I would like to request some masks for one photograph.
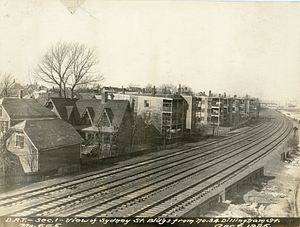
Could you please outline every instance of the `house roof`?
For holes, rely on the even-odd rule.
[[[47,102],[49,99],[50,98],[56,97],[57,99],[59,96],[59,94],[55,93],[51,93],[47,92],[49,93],[37,93],[35,94],[35,98],[37,101],[39,103],[44,106]]]
[[[67,119],[70,119],[70,117],[73,111],[75,111],[75,107],[73,106],[67,106],[65,107],[67,111]]]
[[[101,100],[93,99],[80,99],[76,101],[76,104],[80,117],[82,117],[84,112],[86,109],[87,108],[95,110],[96,109],[101,105]]]
[[[93,99],[96,99],[101,100],[102,99],[102,95],[95,95],[94,94]]]
[[[82,143],[82,138],[74,128],[68,123],[60,119],[45,119],[43,120],[27,120],[15,126],[19,130],[23,130],[29,138],[34,145],[38,150],[49,149],[57,147],[61,147],[76,144]]]
[[[36,100],[32,99],[28,99],[8,98],[4,98],[2,99],[1,99],[0,103],[3,107],[9,116],[12,120],[16,119],[20,119],[24,120],[28,119],[47,118],[56,118],[56,115],[48,109],[37,102]]]
[[[112,108],[105,108],[104,110],[106,113],[108,118],[111,123],[113,122],[114,115],[111,109]]]
[[[71,107],[76,107],[76,103],[77,99],[63,98],[58,98],[52,97],[54,98],[50,98],[46,105],[46,106],[51,102],[55,107],[58,113],[59,117],[63,120],[68,121],[71,114],[71,111],[74,111],[75,119],[76,117],[77,122],[79,122],[79,115],[76,109]]]
[[[128,100],[110,100],[98,107],[95,111],[95,119],[94,117],[93,122],[96,126],[98,124],[101,119],[102,114],[104,110],[105,108],[107,112],[111,121],[112,125],[113,126],[119,128],[123,120],[123,118],[127,108],[130,108],[130,105]]]

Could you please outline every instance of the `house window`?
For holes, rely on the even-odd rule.
[[[150,100],[144,100],[144,107],[150,107]]]
[[[196,122],[199,123],[200,122],[201,114],[200,112],[196,112]]]
[[[3,133],[6,133],[8,130],[8,121],[3,121],[1,122],[2,124],[1,123],[2,127],[1,129]]]
[[[21,148],[25,147],[24,146],[24,136],[20,134],[16,134],[16,147]]]

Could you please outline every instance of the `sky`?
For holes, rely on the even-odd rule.
[[[98,50],[99,63],[93,71],[103,75],[105,79],[101,84],[108,86],[127,86],[131,83],[141,86],[150,84],[158,86],[163,83],[184,84],[192,88],[195,92],[212,90],[213,94],[225,92],[230,95],[243,96],[247,94],[265,100],[282,101],[300,99],[300,2],[222,2],[192,1],[108,1],[94,0],[78,1],[82,5],[72,14],[60,0],[0,0],[0,74],[12,73],[16,80],[24,84],[29,83],[29,75],[36,67],[41,56],[52,45],[60,41],[83,43]]]

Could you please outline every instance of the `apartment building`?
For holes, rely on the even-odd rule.
[[[232,110],[233,98],[225,96],[227,95],[225,94],[224,93],[223,106],[223,116],[224,114],[223,122],[223,126],[228,127],[230,127],[232,125],[233,119],[233,112]]]
[[[183,136],[183,133],[185,129],[186,111],[187,106],[185,104],[185,100],[179,95],[156,95],[154,90],[151,96],[147,95],[129,94],[114,94],[114,100],[129,100],[132,108],[136,117],[140,115],[143,119],[147,127],[151,127],[155,129],[159,135],[160,138],[165,138],[169,140],[175,140]]]
[[[224,100],[222,96],[221,95],[217,95],[219,96],[212,97],[211,106],[212,106],[211,113],[211,124],[214,126],[223,126],[224,116]]]
[[[187,118],[196,118],[194,119],[187,119],[187,127],[189,122],[194,126],[189,127],[193,130],[198,128],[202,126],[213,127],[229,127],[234,128],[246,123],[249,119],[253,118],[257,118],[259,115],[259,100],[254,98],[249,98],[248,94],[244,97],[237,98],[237,96],[230,97],[225,94],[223,95],[217,94],[212,94],[210,90],[208,97],[204,95],[194,97],[193,100],[195,101],[186,101],[190,104],[190,107],[195,109],[188,110]],[[187,100],[192,99],[190,96],[190,98],[184,97]]]
[[[259,117],[260,105],[259,99],[251,98],[249,100],[249,116],[252,120],[253,118],[257,118]]]
[[[212,97],[208,96],[201,96],[197,98],[199,99],[199,100],[197,104],[197,109],[196,114],[197,122],[202,124],[203,125],[211,125],[212,109]]]
[[[238,126],[240,122],[240,114],[239,110],[240,108],[239,104],[240,106],[239,98],[238,100],[236,95],[232,98],[231,105],[231,113],[232,111],[231,116],[232,116],[230,124],[231,127],[234,128]]]

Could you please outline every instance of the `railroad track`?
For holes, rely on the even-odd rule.
[[[202,176],[193,175],[197,177],[202,180],[195,185],[190,186],[180,191],[174,192],[176,194],[172,194],[172,190],[169,190],[163,194],[159,194],[159,193],[152,190],[149,195],[138,193],[141,195],[139,197],[127,201],[122,197],[119,202],[118,206],[113,206],[118,202],[115,198],[109,211],[105,211],[103,206],[89,207],[85,213],[79,212],[75,213],[75,215],[82,216],[114,216],[121,217],[125,215],[146,217],[158,216],[162,215],[161,212],[158,212],[159,209],[165,209],[169,207],[177,201],[182,201],[184,196],[184,191],[187,190],[187,195],[197,192],[201,191],[201,189],[209,187],[214,188],[217,186],[213,185],[206,186],[207,182],[218,182],[217,184],[218,188],[221,185],[218,173],[222,173],[224,176],[224,170],[219,171],[219,166],[215,167],[217,168],[212,169],[208,172],[203,172],[203,169],[201,170]],[[249,160],[256,160],[261,157],[261,155],[253,159],[253,155],[257,154],[259,152],[254,152],[245,157],[244,158],[245,154],[240,154],[240,156],[234,164],[231,164],[232,160],[228,159],[230,161],[226,164],[225,160],[221,161],[226,166],[225,170],[234,167],[236,163],[241,166],[241,160],[245,160],[243,166],[238,168],[234,171],[239,171],[240,168],[245,168],[245,166],[249,165]],[[235,172],[229,172],[225,174],[223,183],[227,180],[227,176],[232,174]],[[146,198],[150,198],[151,195],[155,196],[149,199],[151,201],[146,201]],[[142,210],[149,210],[150,208],[154,210],[146,212]],[[172,185],[176,184],[176,182],[172,180]],[[171,198],[170,201],[164,202],[165,200]],[[285,130],[291,130],[291,127],[290,127]],[[130,195],[129,198],[133,198],[133,195]],[[205,189],[205,194],[209,191]],[[186,179],[186,176],[182,178],[182,179]],[[218,177],[214,180],[213,177]],[[128,205],[132,207],[127,208]],[[99,210],[103,210],[102,212],[99,212]],[[196,182],[193,179],[192,182]],[[211,174],[208,176],[209,172]],[[142,209],[138,211],[138,209]]]
[[[70,189],[79,188],[81,184],[84,186],[90,182],[92,183],[96,180],[101,180],[111,176],[113,174],[122,173],[129,170],[135,170],[143,167],[152,163],[157,163],[155,162],[164,160],[175,157],[191,151],[215,145],[218,146],[222,145],[221,143],[235,137],[236,138],[244,136],[245,134],[249,134],[258,127],[263,127],[260,125],[254,127],[249,130],[244,130],[238,135],[234,135],[218,141],[208,142],[195,147],[170,154],[152,159],[148,160],[144,160],[119,167],[111,168],[107,169],[104,171],[100,171],[94,174],[90,174],[85,177],[80,177],[61,183],[37,189],[30,190],[23,193],[14,194],[13,196],[0,196],[0,206],[10,205],[16,202],[14,201],[26,200],[26,199],[30,200],[31,197],[34,197],[46,195],[46,196],[52,193],[55,195],[55,192],[63,193],[65,189]],[[265,117],[263,122],[267,120]]]
[[[223,156],[224,154],[226,140],[232,143],[234,141],[245,147],[246,143],[242,143],[242,140],[249,137],[245,131],[244,133],[244,137],[240,135],[239,136],[235,135],[238,140],[231,140],[234,136],[218,141],[211,143],[207,143],[199,147],[177,152],[174,154],[168,156],[169,164],[165,164],[166,169],[159,169],[163,162],[163,157],[159,157],[153,160],[142,161],[136,165],[138,166],[129,165],[125,166],[126,171],[135,171],[139,168],[146,168],[138,174],[126,175],[116,181],[113,181],[107,178],[113,174],[117,174],[124,175],[125,172],[121,168],[113,169],[107,172],[98,173],[94,175],[82,179],[78,179],[79,182],[73,183],[70,182],[65,182],[71,184],[66,186],[75,188],[75,193],[71,193],[66,197],[62,197],[61,203],[56,200],[57,204],[50,199],[46,200],[45,196],[52,188],[43,189],[47,192],[40,191],[42,190],[31,191],[32,195],[19,195],[19,199],[14,200],[15,205],[22,208],[20,205],[20,201],[24,203],[24,199],[28,199],[25,203],[24,210],[20,209],[16,212],[12,207],[13,212],[6,212],[7,214],[21,216],[31,215],[36,216],[54,214],[68,213],[68,210],[73,210],[74,206],[83,208],[79,216],[84,215],[88,215],[92,216],[99,215],[109,215],[109,212],[114,215],[118,213],[114,209],[123,210],[130,205],[138,204],[141,201],[147,200],[145,192],[143,195],[143,190],[147,192],[146,188],[152,187],[147,184],[142,184],[140,189],[135,188],[135,192],[133,192],[134,188],[132,185],[138,182],[149,181],[156,189],[156,194],[160,195],[157,190],[165,190],[166,184],[169,178],[169,185],[176,183],[175,179],[171,178],[170,171],[174,171],[173,177],[180,178],[178,172],[182,171],[180,169],[176,172],[176,166],[180,165],[184,169],[186,174],[190,170],[190,181],[194,181],[197,174],[194,172],[200,172],[204,173],[205,171],[198,166],[204,166],[205,156],[210,161],[209,152],[202,151],[201,154],[192,154],[193,152],[197,153],[201,149],[205,148],[210,149],[214,149],[215,155],[223,150]],[[96,213],[92,214],[91,210],[99,210],[99,205],[89,206],[94,202],[93,199],[99,199],[99,195],[105,201],[107,206],[109,201],[115,201],[117,205],[108,207],[106,209],[100,209],[107,213]],[[28,203],[32,203],[34,199],[34,192],[46,202],[40,201],[36,207],[31,205],[32,209],[28,209]],[[127,196],[135,193],[139,201],[126,199],[126,193],[125,195],[119,196],[121,190],[122,191],[129,193]],[[98,184],[93,187],[86,181],[89,177],[95,181],[93,177],[102,182],[102,186]],[[276,130],[278,131],[278,122],[271,120],[273,121],[268,123],[270,128],[266,127],[259,132],[264,133],[268,129],[277,126]],[[11,197],[2,204],[3,208],[7,211],[7,206],[12,205],[8,200],[15,197]],[[60,184],[55,187],[61,187],[60,191],[64,189],[64,184]],[[201,161],[201,165],[198,165],[197,170],[195,166],[197,161]],[[154,183],[153,178],[157,178],[161,180]],[[187,169],[189,165],[195,168]],[[255,138],[252,131],[252,139],[256,139]],[[140,210],[136,215],[142,214]],[[112,191],[106,191],[108,187]],[[145,169],[152,164],[151,168]],[[259,133],[257,136],[263,138]],[[106,204],[100,205],[103,208]],[[233,153],[230,155],[238,155]],[[224,161],[220,159],[220,163]],[[161,187],[158,189],[159,183]],[[84,189],[84,185],[88,189]],[[88,208],[84,207],[88,204]],[[20,200],[21,197],[26,197],[24,198]],[[257,125],[256,131],[259,127]],[[186,178],[187,176],[181,175]],[[184,159],[181,161],[178,159]],[[108,210],[114,210],[113,212]]]

